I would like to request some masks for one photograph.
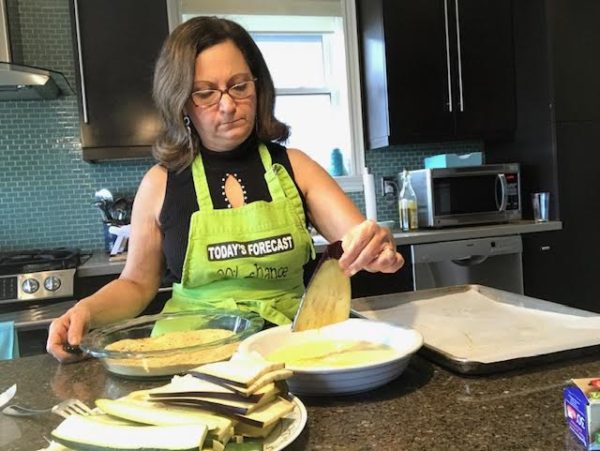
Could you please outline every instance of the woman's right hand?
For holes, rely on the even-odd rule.
[[[80,303],[78,303],[59,318],[53,320],[49,328],[47,344],[46,348],[48,352],[61,362],[65,363],[79,361],[86,357],[84,353],[74,353],[65,351],[65,345],[75,346],[79,345],[84,334],[88,331],[91,319],[91,315],[88,309]]]

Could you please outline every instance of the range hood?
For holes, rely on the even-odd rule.
[[[11,49],[9,37],[8,24],[5,0],[0,0],[0,100],[36,100],[55,99],[62,93],[71,93],[68,82],[60,72],[29,66],[11,63]]]

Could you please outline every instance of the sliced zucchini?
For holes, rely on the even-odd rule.
[[[225,451],[263,451],[264,448],[262,440],[256,439],[245,440],[241,443],[229,442],[225,448]]]
[[[233,423],[230,419],[191,407],[185,407],[173,406],[160,403],[134,400],[125,398],[115,400],[105,399],[96,399],[96,406],[105,413],[116,417],[140,423],[157,426],[181,425],[186,424],[205,425],[208,429],[218,440],[222,440],[228,430],[232,428]]]
[[[199,424],[192,424],[177,426],[127,426],[111,424],[95,421],[90,417],[72,415],[63,421],[51,434],[53,439],[64,446],[77,451],[123,450],[130,451],[192,451],[201,448],[207,433],[206,425]]]

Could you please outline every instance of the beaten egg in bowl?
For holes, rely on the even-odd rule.
[[[402,373],[408,364],[411,356],[423,345],[423,337],[418,331],[376,321],[354,318],[342,322],[316,329],[299,332],[292,332],[289,324],[264,330],[242,341],[237,353],[258,354],[270,361],[283,361],[295,374],[288,380],[289,390],[296,394],[311,395],[346,394],[366,391],[382,385],[394,379]]]

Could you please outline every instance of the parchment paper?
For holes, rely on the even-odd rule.
[[[600,344],[600,315],[537,299],[476,285],[468,285],[462,290],[422,290],[425,294],[420,298],[418,291],[406,296],[402,294],[353,300],[353,310],[365,317],[417,329],[424,337],[425,345],[448,355],[457,360],[487,363],[494,363],[517,358],[539,355]]]

